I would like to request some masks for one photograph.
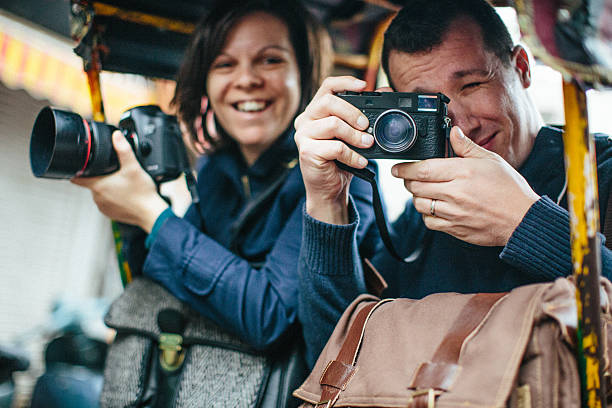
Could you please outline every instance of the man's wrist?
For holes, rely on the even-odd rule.
[[[338,199],[324,199],[309,197],[307,194],[306,203],[306,211],[309,216],[319,221],[330,224],[341,225],[348,224],[349,220],[348,211],[348,196]]]

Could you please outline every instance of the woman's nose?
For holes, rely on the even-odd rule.
[[[253,66],[249,65],[243,65],[239,67],[237,72],[237,76],[235,84],[239,87],[244,88],[251,88],[260,86],[263,82],[262,78]]]

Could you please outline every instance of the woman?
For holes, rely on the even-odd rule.
[[[178,116],[196,148],[207,153],[198,173],[199,208],[192,205],[183,218],[177,217],[157,193],[155,184],[139,165],[125,139],[118,132],[112,137],[122,167],[118,172],[105,177],[74,179],[74,183],[90,188],[100,210],[112,219],[138,226],[148,234],[145,245],[148,252],[141,251],[137,242],[127,242],[133,267],[140,268],[133,259],[143,257],[142,273],[160,284],[203,315],[239,336],[256,348],[265,349],[279,339],[297,319],[297,262],[301,243],[304,189],[299,169],[296,165],[297,151],[293,139],[292,121],[310,99],[319,82],[321,66],[314,41],[317,37],[298,1],[276,1],[222,2],[196,29],[179,73],[174,101],[178,109]],[[355,180],[351,192],[361,213],[362,224],[357,239],[361,242],[372,224],[371,193],[366,183]],[[240,230],[232,229],[246,207],[263,196],[267,197]],[[214,136],[201,124],[209,111],[213,112],[216,131]]]

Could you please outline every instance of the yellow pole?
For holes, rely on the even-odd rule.
[[[583,407],[600,408],[605,404],[605,385],[602,380],[604,375],[600,310],[600,286],[601,264],[600,243],[597,233],[599,229],[598,193],[594,141],[589,133],[585,91],[574,81],[564,81],[563,85],[566,125],[564,136],[564,144],[568,191],[568,208],[570,217],[571,243],[573,270],[576,286],[576,296],[578,316],[578,360],[581,377]]]
[[[383,44],[384,34],[391,21],[394,17],[396,13],[387,16],[387,17],[377,25],[375,33],[370,47],[367,66],[365,71],[364,78],[367,84],[366,90],[371,91],[375,89],[379,70]]]
[[[84,62],[84,69],[87,75],[88,82],[92,107],[92,114],[94,121],[105,122],[105,116],[100,84],[100,74],[101,66],[99,58],[99,50],[96,39],[92,47],[91,60]],[[122,252],[123,242],[119,230],[119,226],[115,221],[111,221],[111,224],[120,273],[123,285],[127,285],[132,279],[132,274],[128,263],[123,257]]]

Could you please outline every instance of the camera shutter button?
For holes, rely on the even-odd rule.
[[[151,153],[152,149],[151,143],[149,141],[145,140],[140,143],[140,152],[142,156],[147,156]]]

